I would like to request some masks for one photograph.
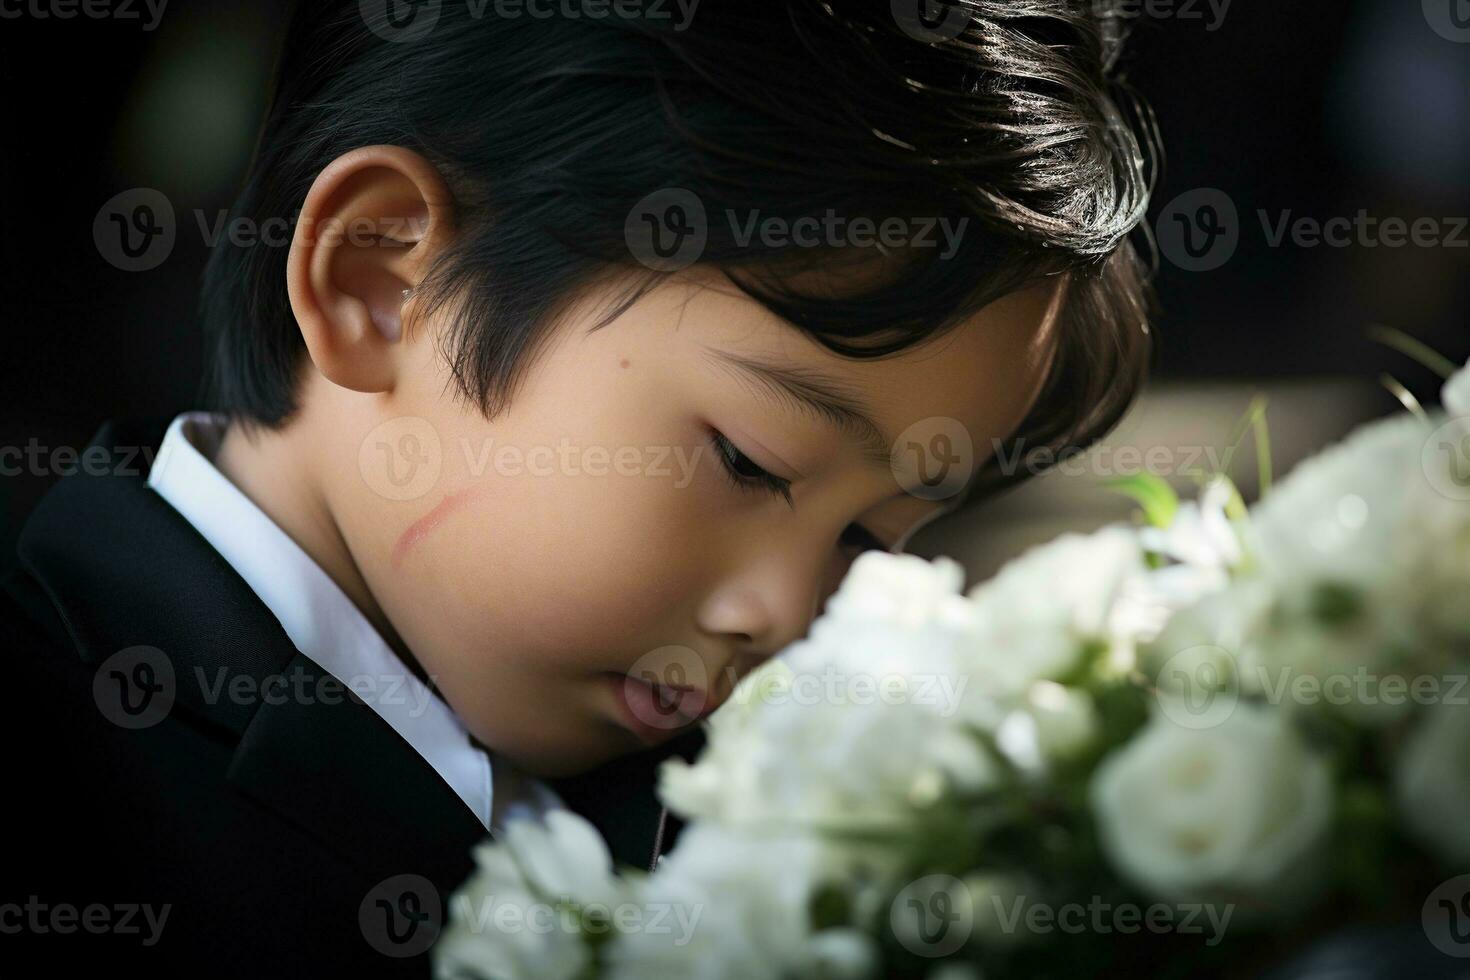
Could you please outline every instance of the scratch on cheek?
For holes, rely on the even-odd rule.
[[[428,512],[416,520],[402,532],[395,544],[391,556],[391,564],[396,570],[409,550],[433,531],[449,516],[486,489],[483,485],[472,485],[449,494]]]

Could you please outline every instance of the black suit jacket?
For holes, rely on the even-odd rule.
[[[82,468],[50,489],[25,524],[0,603],[0,656],[8,669],[0,731],[10,760],[0,865],[0,947],[29,947],[52,965],[151,965],[172,976],[428,976],[428,951],[454,890],[472,870],[471,847],[486,836],[476,817],[429,765],[369,707],[353,698],[285,696],[285,691],[314,691],[326,672],[293,647],[277,620],[223,558],[145,480],[168,420],[104,424],[82,456]],[[697,732],[652,753],[640,754],[555,786],[569,805],[597,825],[620,863],[648,867],[660,813],[653,789],[657,763],[674,752],[691,758],[702,740]],[[214,696],[232,683],[244,685],[245,697]],[[662,847],[666,852],[680,827],[671,816]]]

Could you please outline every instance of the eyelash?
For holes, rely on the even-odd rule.
[[[734,485],[740,490],[761,490],[782,498],[791,505],[790,481],[772,474],[765,470],[734,446],[727,437],[715,430],[711,430],[711,440],[724,471]],[[887,546],[868,530],[857,523],[852,523],[842,532],[840,544],[860,550],[889,550]],[[742,461],[754,472],[741,472],[737,465]]]
[[[737,448],[722,433],[712,430],[711,440],[724,471],[736,487],[743,490],[761,490],[783,499],[790,505],[792,501],[790,490],[790,481],[770,473],[762,468]],[[754,472],[742,472],[738,467],[742,461]]]

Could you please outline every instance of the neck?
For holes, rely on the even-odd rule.
[[[212,463],[298,545],[337,584],[410,670],[427,683],[425,674],[373,596],[335,517],[335,510],[319,478],[318,467],[336,464],[335,446],[319,424],[321,398],[332,396],[318,385],[306,381],[299,390],[301,408],[288,425],[278,430],[259,429],[248,433],[235,422],[228,426]]]

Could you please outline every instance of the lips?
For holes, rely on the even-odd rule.
[[[702,689],[657,683],[619,673],[605,675],[624,726],[647,745],[659,744],[680,733],[715,709],[718,705]]]

